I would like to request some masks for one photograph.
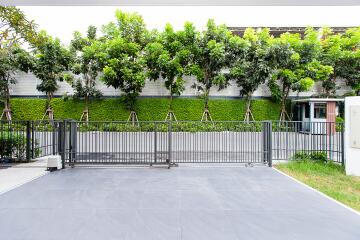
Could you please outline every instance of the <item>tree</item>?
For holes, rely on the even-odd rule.
[[[161,76],[165,81],[165,86],[168,91],[169,89],[169,109],[167,114],[165,120],[176,120],[176,117],[173,111],[172,104],[174,95],[179,96],[185,90],[183,76],[188,73],[187,68],[189,65],[191,52],[186,44],[181,40],[185,40],[181,36],[185,34],[184,31],[189,32],[193,29],[192,25],[186,24],[183,31],[175,32],[170,24],[167,24],[163,33],[158,35],[157,41],[149,43],[145,48],[145,56],[148,72],[148,77],[152,80],[157,80]]]
[[[283,121],[290,118],[286,110],[286,101],[291,90],[298,92],[307,91],[311,89],[315,81],[322,81],[328,78],[333,72],[333,68],[330,66],[321,64],[318,60],[320,52],[320,45],[318,39],[318,33],[311,28],[307,28],[307,29],[303,40],[299,34],[294,34],[286,33],[281,35],[279,39],[274,39],[270,54],[276,64],[276,67],[268,84],[273,98],[280,102],[281,106],[280,120]]]
[[[194,39],[194,44],[192,48],[192,54],[194,55],[191,68],[191,73],[195,76],[197,81],[192,87],[203,93],[204,101],[204,111],[202,116],[202,120],[208,121],[208,120],[212,121],[211,115],[210,115],[208,102],[210,90],[212,86],[217,86],[221,87],[226,86],[226,78],[223,69],[228,66],[230,60],[226,50],[228,46],[229,41],[233,35],[227,28],[225,25],[216,25],[213,20],[209,20],[206,29],[202,33],[198,34],[196,39]]]
[[[340,77],[342,77],[344,70],[349,66],[345,64],[346,58],[346,54],[344,50],[344,37],[340,34],[334,34],[330,28],[324,27],[322,30],[321,42],[321,46],[322,50],[320,59],[323,64],[327,65],[332,66],[333,70],[333,74],[330,74],[329,78],[323,80],[322,85],[323,90],[324,90],[323,94],[327,97],[331,96],[331,95],[336,93],[337,88],[336,84],[336,80]]]
[[[245,96],[246,102],[246,109],[244,119],[246,121],[255,120],[251,110],[251,99],[255,90],[269,78],[272,70],[273,64],[269,55],[270,42],[271,38],[269,34],[269,29],[263,29],[257,32],[252,27],[245,30],[243,38],[243,43],[241,44],[242,54],[236,53],[236,60],[232,65],[227,79],[234,79],[236,82],[238,87],[241,87],[240,94],[241,96]],[[237,46],[236,49],[240,49]]]
[[[37,25],[32,21],[28,20],[22,11],[15,7],[10,7],[0,6],[0,96],[5,105],[1,117],[2,120],[4,116],[9,121],[11,121],[10,90],[9,91],[10,85],[16,83],[15,74],[18,71],[28,72],[31,67],[31,59],[29,54],[24,50],[20,48],[20,45],[24,43],[28,43],[36,45],[38,40],[36,31]]]
[[[89,98],[93,97],[98,98],[102,96],[102,94],[96,87],[96,79],[98,74],[101,70],[98,60],[97,56],[100,50],[100,44],[96,37],[96,27],[92,26],[88,26],[87,35],[88,36],[84,37],[78,32],[74,32],[74,37],[70,45],[70,50],[75,53],[75,60],[71,66],[71,70],[77,77],[72,76],[74,75],[66,75],[66,79],[71,85],[75,91],[74,98],[84,98],[85,105],[80,121],[85,120],[87,123],[89,120],[89,107],[88,109]]]
[[[143,49],[147,42],[149,36],[142,17],[135,13],[134,14],[117,11],[116,13],[117,23],[110,23],[104,27],[104,33],[107,40],[103,45],[103,52],[98,55],[100,61],[103,65],[103,74],[101,78],[107,86],[111,86],[122,91],[124,95],[124,100],[130,111],[129,121],[135,124],[137,117],[135,110],[136,101],[145,84],[146,75],[145,70],[146,66],[143,54]]]
[[[58,88],[57,82],[64,80],[65,71],[69,71],[68,70],[73,57],[70,52],[62,46],[59,39],[54,39],[46,34],[45,32],[40,32],[39,35],[41,41],[38,46],[34,50],[35,56],[33,72],[34,72],[35,76],[41,80],[41,83],[37,87],[38,90],[46,93],[47,97],[47,102],[46,111],[44,115],[43,120],[47,115],[51,121],[53,119],[53,111],[50,105],[54,93]]]
[[[349,28],[343,36],[343,52],[341,65],[338,68],[339,76],[345,80],[347,85],[352,88],[356,95],[360,96],[360,27],[355,28]]]
[[[22,43],[27,42],[33,45],[37,45],[39,40],[37,36],[37,26],[34,22],[27,19],[25,15],[22,11],[15,7],[0,6],[0,49],[6,49],[10,50],[14,45],[18,45]]]
[[[15,73],[19,71],[28,72],[32,67],[32,59],[28,52],[20,48],[13,44],[11,53],[8,50],[0,49],[0,95],[1,99],[4,103],[4,109],[1,115],[0,120],[4,118],[9,121],[13,120],[12,119],[11,115],[10,94],[10,84],[15,84],[16,82]]]

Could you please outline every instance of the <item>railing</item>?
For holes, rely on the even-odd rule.
[[[58,149],[59,137],[58,138],[59,130],[59,121],[0,121],[0,161],[4,163],[14,163],[27,162],[33,159],[59,153]]]
[[[272,160],[292,160],[297,153],[324,153],[327,159],[344,164],[343,137],[343,123],[336,123],[272,122],[268,121],[258,122],[226,121],[204,122],[187,121],[173,122],[139,122],[135,124],[117,121],[97,122],[80,122],[68,120],[69,121],[24,121],[0,122],[0,158],[2,162],[25,162],[39,157],[57,154],[61,155],[64,163],[71,165],[92,164],[165,164],[188,163],[246,163],[267,164],[271,166]]]
[[[325,122],[310,122],[288,121],[286,122],[273,122],[272,125],[273,130],[272,137],[273,148],[272,150],[273,160],[288,160],[294,158],[296,153],[303,153],[311,155],[313,153],[323,153],[328,160],[344,164],[345,159],[344,156],[344,127],[343,123]]]

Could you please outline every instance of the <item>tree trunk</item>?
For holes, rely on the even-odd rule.
[[[170,89],[169,100],[169,110],[172,111],[173,109],[172,110],[173,97],[172,86],[170,83],[170,87],[169,91]]]
[[[87,93],[86,93],[84,97],[84,100],[85,104],[83,112],[81,116],[80,120],[81,122],[84,118],[85,122],[88,122],[89,120],[89,112],[88,107],[89,97]]]
[[[245,114],[244,121],[248,122],[252,120],[255,120],[252,113],[251,108],[251,101],[252,93],[249,93],[246,97],[246,110]]]
[[[209,93],[210,89],[206,87],[204,94],[204,110],[201,121],[212,121],[212,118],[210,113],[209,110],[208,101],[209,103]]]
[[[44,120],[47,115],[49,119],[51,121],[55,120],[54,119],[54,116],[53,111],[50,104],[53,97],[53,93],[51,92],[47,92],[46,95],[47,93],[47,98],[46,109],[45,114],[43,116],[42,120]]]
[[[288,95],[290,91],[290,88],[288,87],[284,87],[284,93],[281,100],[281,106],[280,121],[285,121],[287,117],[288,121],[289,120],[289,116],[286,110],[286,102]]]
[[[169,103],[169,108],[167,114],[165,118],[165,121],[171,121],[175,120],[177,122],[176,116],[175,115],[173,111],[173,96],[171,86],[170,88]]]
[[[11,113],[10,96],[9,86],[5,86],[4,93],[5,100],[4,101],[4,107],[3,112],[1,116],[1,121],[4,117],[7,121],[11,121],[12,119]]]

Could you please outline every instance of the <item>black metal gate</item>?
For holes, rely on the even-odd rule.
[[[236,163],[267,164],[271,166],[271,122],[189,122],[139,122],[134,125],[124,122],[84,122],[68,121],[63,128],[67,143],[61,143],[65,150],[61,149],[64,158],[70,166],[81,165],[136,164],[143,165],[164,164],[168,165],[182,163]]]
[[[315,157],[345,164],[344,147],[344,127],[342,123],[326,122],[246,122],[235,121],[219,122],[198,122],[192,121],[170,122],[140,122],[133,125],[126,122],[79,122],[70,120],[62,121],[0,121],[0,165],[29,162],[50,155],[62,155],[63,165],[67,164],[73,166],[78,165],[137,164],[145,165],[160,164],[197,163],[254,163],[271,165],[273,161],[284,161],[291,160],[300,155],[311,158]]]

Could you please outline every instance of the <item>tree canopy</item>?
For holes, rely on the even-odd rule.
[[[61,44],[59,39],[55,38],[55,39],[50,36],[45,32],[40,32],[39,35],[42,40],[40,44],[34,49],[34,64],[33,71],[36,77],[40,79],[41,83],[37,87],[38,90],[46,93],[49,101],[53,98],[53,94],[58,88],[58,81],[64,81],[64,72],[68,70],[73,57],[70,51]]]
[[[214,20],[209,20],[204,31],[195,35],[197,37],[188,36],[193,40],[192,49],[193,58],[191,68],[191,74],[196,77],[196,83],[192,86],[203,94],[204,102],[204,110],[203,120],[212,120],[208,110],[209,106],[208,103],[210,90],[213,86],[217,86],[222,89],[226,84],[226,78],[224,72],[224,70],[232,60],[231,57],[233,56],[228,50],[230,42],[237,43],[232,39],[238,39],[238,37],[232,34],[225,25],[216,25]]]
[[[283,33],[279,38],[275,39],[272,45],[272,49],[270,54],[276,64],[271,78],[268,83],[272,95],[274,99],[279,101],[281,105],[281,111],[280,120],[291,119],[286,110],[286,99],[288,98],[290,91],[301,92],[310,90],[316,81],[324,81],[333,73],[333,69],[331,66],[322,64],[318,59],[321,52],[321,48],[318,39],[318,32],[311,28],[307,28],[304,38],[301,38],[300,34]]]
[[[100,64],[97,57],[101,49],[101,44],[97,38],[96,33],[97,29],[93,26],[89,26],[87,32],[87,36],[83,37],[80,32],[75,32],[73,39],[71,42],[70,49],[74,54],[74,60],[70,68],[72,72],[75,76],[71,74],[67,74],[64,79],[69,83],[70,83],[74,90],[74,98],[84,98],[85,104],[85,108],[82,115],[81,119],[89,120],[88,111],[88,102],[91,97],[98,98],[102,96],[102,93],[96,87],[96,80],[101,70]]]
[[[145,45],[147,34],[146,28],[143,19],[138,14],[129,14],[118,11],[116,12],[117,24],[111,23],[105,27],[105,31],[107,40],[102,45],[102,53],[98,54],[99,59],[103,66],[103,74],[101,78],[107,86],[111,86],[116,89],[120,89],[124,95],[125,102],[130,110],[134,112],[137,97],[142,90],[145,84],[146,75],[145,70],[146,65],[143,55],[143,49]],[[132,116],[133,122],[135,120]]]
[[[254,118],[251,111],[250,104],[252,95],[256,89],[268,79],[272,71],[273,63],[269,55],[270,43],[272,39],[269,33],[269,29],[264,29],[257,31],[251,28],[245,30],[241,47],[242,52],[241,54],[237,51],[234,58],[235,60],[231,66],[228,76],[229,81],[230,80],[234,79],[238,87],[240,87],[240,95],[245,97],[247,102],[244,120],[248,121]]]
[[[194,29],[191,25],[187,24],[184,26],[184,30],[176,32],[170,24],[167,24],[163,33],[157,34],[156,40],[148,44],[145,48],[145,59],[147,66],[149,80],[157,81],[161,76],[165,81],[165,86],[169,93],[169,119],[176,118],[172,110],[172,102],[173,96],[179,96],[185,89],[183,76],[189,75],[189,67],[192,55],[188,43],[184,37],[186,34],[190,34],[191,28]],[[191,34],[197,34],[194,30]]]
[[[101,92],[96,88],[96,78],[100,79],[108,86],[119,90],[131,112],[135,113],[137,99],[145,85],[146,79],[153,81],[162,80],[169,93],[169,112],[172,112],[173,97],[182,95],[186,85],[191,83],[204,100],[204,111],[202,120],[211,120],[209,108],[210,91],[226,89],[230,84],[239,87],[239,96],[246,98],[246,112],[244,120],[248,121],[255,118],[251,111],[251,99],[254,93],[261,85],[268,86],[272,96],[281,106],[280,120],[290,119],[286,106],[289,94],[313,90],[317,96],[338,96],[339,85],[346,85],[352,88],[352,94],[360,95],[360,27],[347,29],[345,33],[335,33],[328,27],[316,29],[308,27],[304,34],[285,33],[277,37],[272,37],[268,29],[246,29],[242,36],[234,34],[224,25],[217,25],[214,20],[209,20],[203,31],[197,30],[192,23],[186,22],[182,29],[176,30],[168,23],[162,31],[148,30],[144,20],[140,14],[115,11],[116,20],[102,26],[100,35],[94,26],[89,26],[86,37],[76,31],[70,46],[64,46],[59,39],[50,36],[42,31],[38,32],[36,24],[27,18],[17,7],[0,7],[0,95],[9,109],[10,85],[16,84],[16,71],[33,72],[41,82],[36,89],[45,93],[50,101],[59,87],[58,82],[65,80],[73,87],[75,98],[84,98],[85,102],[84,114],[87,110],[89,98],[101,96]],[[317,81],[322,90],[316,93],[313,87]]]

